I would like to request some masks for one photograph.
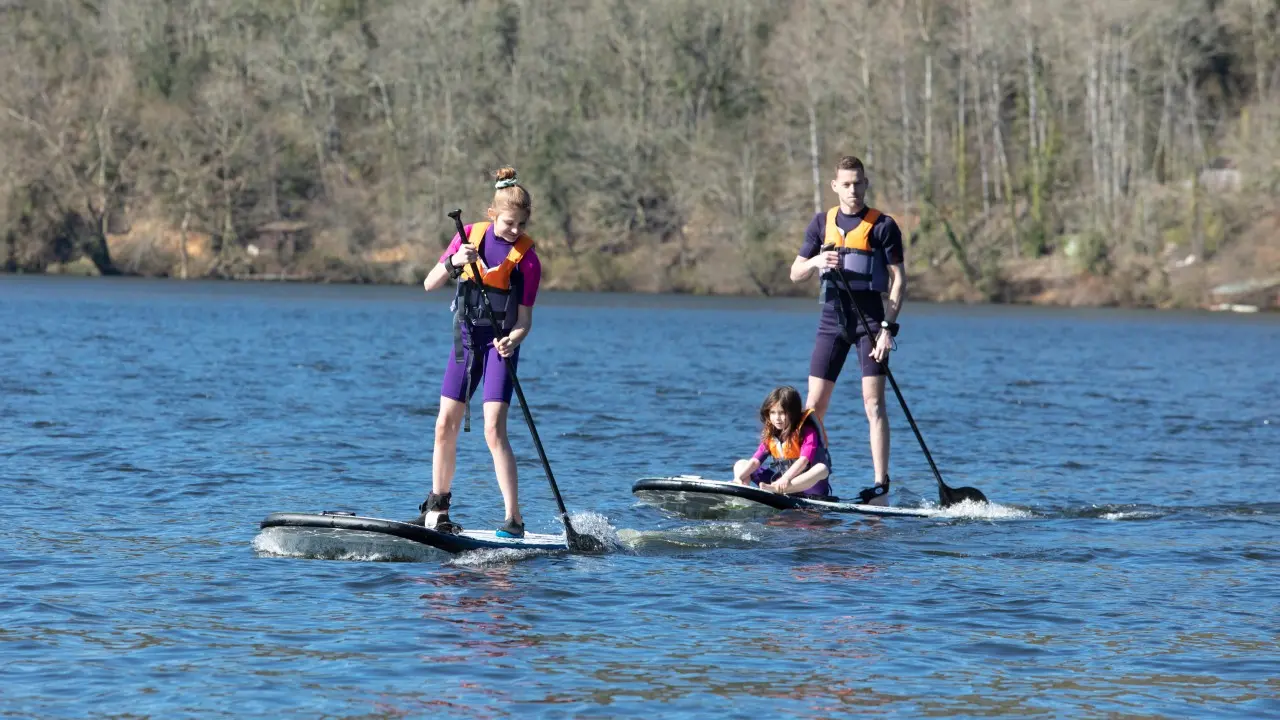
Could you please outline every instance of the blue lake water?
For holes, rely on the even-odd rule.
[[[790,513],[720,520],[685,519],[636,502],[629,488],[638,477],[690,473],[724,477],[733,460],[755,449],[758,403],[775,384],[804,385],[817,309],[814,301],[542,294],[521,362],[522,383],[567,503],[581,527],[608,539],[614,551],[602,556],[481,553],[456,557],[368,540],[309,550],[257,525],[268,512],[343,508],[388,518],[412,517],[429,488],[431,444],[440,378],[450,347],[448,294],[400,288],[0,277],[0,487],[7,512],[0,536],[0,714],[17,717],[834,717],[839,716],[1280,717],[1280,317],[907,305],[893,369],[948,484],[977,486],[999,505],[986,515],[885,520]],[[471,528],[497,527],[503,512],[480,428],[461,438],[454,518]],[[855,382],[841,384],[828,419],[840,493],[870,481],[865,420]],[[920,504],[936,498],[928,468],[891,394],[895,501]],[[517,409],[510,419],[529,530],[557,532],[555,507]]]

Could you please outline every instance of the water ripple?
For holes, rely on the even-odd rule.
[[[758,443],[758,402],[777,383],[804,387],[815,310],[812,301],[543,294],[520,368],[526,393],[575,529],[605,542],[605,554],[504,551],[449,556],[417,544],[368,533],[257,529],[271,510],[350,509],[390,518],[412,516],[429,488],[440,371],[451,349],[447,297],[398,288],[0,277],[0,491],[13,500],[0,531],[0,650],[5,656],[4,713],[17,717],[158,716],[758,717],[767,716],[1265,717],[1279,715],[1274,653],[1280,599],[1280,499],[1277,495],[1276,318],[907,305],[894,372],[948,484],[981,488],[996,504],[936,509],[933,474],[891,397],[895,503],[936,510],[923,521],[747,511],[699,521],[643,504],[629,492],[637,477],[690,473],[721,477]],[[869,482],[866,422],[856,385],[841,381],[828,417],[839,494]],[[468,527],[495,527],[503,516],[482,431],[460,439],[455,514]],[[521,413],[509,416],[526,522],[535,533],[564,530]],[[743,358],[743,338],[796,338]],[[1227,353],[1206,376],[1202,335]]]

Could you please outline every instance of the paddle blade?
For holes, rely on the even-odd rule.
[[[942,507],[948,507],[959,503],[968,500],[975,502],[990,503],[985,495],[977,489],[972,487],[966,487],[952,488],[945,485],[939,485],[939,491],[940,503]]]
[[[575,552],[587,554],[602,554],[606,552],[607,548],[603,542],[591,535],[582,535],[570,529],[567,534],[569,548]]]

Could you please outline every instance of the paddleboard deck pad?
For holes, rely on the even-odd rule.
[[[633,484],[632,492],[643,501],[667,508],[677,508],[686,500],[702,505],[715,500],[742,503],[754,503],[778,510],[807,509],[830,512],[853,513],[886,517],[930,517],[939,513],[937,509],[896,507],[861,504],[853,502],[816,500],[797,495],[784,495],[729,481],[719,481],[691,475],[639,479]]]
[[[428,545],[452,554],[476,550],[499,549],[566,550],[567,546],[565,536],[529,533],[518,539],[497,537],[495,530],[479,531],[469,530],[457,535],[439,532],[413,523],[363,516],[341,511],[326,511],[319,513],[275,512],[260,522],[260,528],[289,528],[340,529],[381,533]]]

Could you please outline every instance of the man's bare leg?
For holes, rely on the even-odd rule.
[[[814,414],[820,422],[824,422],[836,382],[811,375],[808,379],[808,389],[805,408],[814,410]]]
[[[870,443],[873,462],[875,484],[880,485],[888,481],[888,471],[890,455],[890,428],[885,406],[885,376],[871,376],[862,378],[862,386],[864,406],[869,423],[870,435]]]

